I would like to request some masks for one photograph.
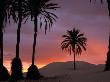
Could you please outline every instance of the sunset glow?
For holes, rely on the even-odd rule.
[[[63,40],[62,35],[66,33],[67,30],[71,29],[75,26],[76,28],[80,29],[81,32],[84,33],[88,40],[87,43],[87,51],[82,53],[82,55],[81,56],[77,56],[76,59],[78,61],[84,61],[95,64],[104,64],[106,60],[106,56],[108,49],[109,29],[110,25],[110,20],[109,20],[107,8],[106,3],[105,3],[102,5],[99,4],[101,3],[96,2],[96,4],[92,4],[88,1],[90,0],[53,0],[57,3],[62,7],[60,8],[54,12],[59,18],[54,24],[50,32],[47,32],[47,34],[45,36],[44,29],[45,28],[39,29],[37,40],[36,51],[36,55],[35,64],[40,68],[50,63],[55,62],[60,62],[73,61],[73,56],[66,52],[64,52],[61,50],[61,46],[60,44],[62,40]],[[26,72],[28,68],[31,64],[32,54],[33,34],[34,29],[33,27],[33,23],[29,21],[27,23],[22,26],[21,33],[20,53],[20,58],[22,59],[23,63],[23,72]],[[12,25],[7,25],[8,29],[7,27],[6,30],[4,34],[4,64],[8,69],[10,71],[11,60],[15,57],[16,41],[16,29],[17,29],[15,24],[10,24]]]

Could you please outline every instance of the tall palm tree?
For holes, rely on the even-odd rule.
[[[81,32],[77,29],[73,28],[73,30],[69,30],[71,31],[67,30],[67,35],[64,35],[62,36],[64,39],[61,44],[62,51],[63,50],[65,50],[69,52],[71,56],[71,52],[75,53],[74,54],[74,70],[76,70],[75,57],[77,55],[81,55],[82,51],[82,50],[86,50],[86,46],[87,38],[84,37],[84,34],[80,33]]]
[[[11,77],[13,80],[18,80],[23,78],[22,68],[22,64],[21,60],[19,56],[19,51],[20,37],[20,32],[23,20],[27,18],[28,16],[28,15],[27,0],[10,0],[9,13],[9,18],[13,18],[14,22],[18,24],[17,32],[17,36],[16,51],[16,57],[12,60],[12,64],[11,69],[12,70]]]
[[[54,21],[56,21],[57,16],[53,13],[50,12],[50,10],[57,10],[55,9],[60,7],[57,7],[57,4],[51,3],[49,2],[52,0],[29,0],[29,7],[31,15],[31,18],[34,22],[34,39],[33,46],[32,61],[32,65],[28,68],[27,77],[29,79],[39,79],[41,76],[38,70],[37,65],[36,67],[34,63],[35,59],[35,53],[36,41],[38,29],[38,22],[41,29],[42,25],[44,25],[45,29],[45,35],[48,28],[49,30],[51,28]]]
[[[7,70],[3,65],[3,30],[5,27],[6,22],[7,24],[7,12],[8,4],[8,0],[0,0],[0,81],[5,80],[7,80],[9,78],[9,74]]]

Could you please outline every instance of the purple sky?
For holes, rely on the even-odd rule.
[[[80,29],[80,31],[85,33],[85,35],[88,39],[88,42],[87,51],[82,54],[82,56],[78,57],[77,56],[77,60],[85,61],[96,64],[105,63],[106,53],[107,53],[108,41],[108,34],[109,30],[110,22],[108,15],[107,6],[105,1],[103,4],[104,5],[101,5],[100,0],[97,0],[96,4],[93,0],[93,3],[90,3],[89,0],[52,0],[57,3],[58,3],[61,8],[57,9],[54,13],[60,18],[54,24],[50,32],[47,32],[46,36],[44,32],[44,28],[43,28],[40,30],[39,31],[37,39],[36,56],[36,63],[38,63],[38,65],[44,65],[53,62],[65,61],[69,61],[73,60],[72,56],[69,56],[68,53],[64,52],[61,51],[60,44],[62,40],[63,40],[61,36],[66,33],[66,30],[72,29],[74,26],[79,29]],[[24,25],[22,26],[21,33],[20,53],[20,56],[23,61],[27,66],[30,65],[31,61],[32,52],[33,34],[33,23],[29,21]],[[17,25],[13,24],[9,25],[7,25],[7,28],[4,35],[4,49],[5,63],[9,62],[15,55],[16,36],[16,30]],[[9,64],[10,65],[9,63],[7,66],[7,68]]]

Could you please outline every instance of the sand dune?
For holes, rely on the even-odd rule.
[[[39,80],[31,81],[27,80],[29,81],[18,81],[21,82],[110,82],[110,71],[105,72],[103,71],[104,69],[104,65],[100,65],[88,64],[90,63],[80,61],[76,62],[77,69],[75,70],[77,71],[74,71],[73,66],[73,62],[71,61],[67,62],[56,62],[49,64],[46,66],[40,69],[40,73],[46,77]]]
[[[88,64],[90,63],[80,61],[76,62],[77,69],[75,72],[73,69],[73,62],[69,61],[71,62],[60,62],[52,63],[46,66],[41,69],[40,70],[41,74],[48,77],[54,77],[56,76],[57,78],[53,80],[55,81],[56,79],[56,82],[59,82],[60,79],[60,82],[110,82],[110,72],[106,72],[102,71],[104,70],[104,65],[100,65]]]
[[[99,71],[103,71],[104,67],[104,65],[99,66],[99,65],[90,64],[86,62],[81,61],[77,61],[76,64],[76,71],[74,71],[74,67],[73,69],[74,63],[71,61],[67,62],[57,62],[49,64],[46,66],[40,69],[41,74],[43,74],[45,76],[56,76],[68,74],[72,74],[73,72],[77,72],[82,73],[83,72],[84,73],[94,71],[92,72]]]

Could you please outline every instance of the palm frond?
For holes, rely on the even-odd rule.
[[[77,44],[76,47],[77,45],[76,51],[76,55],[81,55],[82,51],[82,47],[81,49],[80,45]]]
[[[18,16],[21,15],[22,15],[22,21],[23,19],[25,24],[30,15],[30,13],[28,5],[28,0],[9,0],[9,4],[7,5],[9,5],[8,12],[8,18],[11,19],[12,18],[15,23],[17,23],[20,17]]]
[[[66,50],[66,52],[68,48],[70,55],[71,53],[71,51],[77,55],[81,55],[83,49],[84,50],[86,51],[86,47],[87,39],[88,38],[84,37],[84,34],[79,32],[81,31],[75,28],[72,29],[74,30],[67,30],[67,35],[65,35],[61,36],[65,39],[61,42],[61,46],[62,50]]]
[[[40,20],[39,19],[40,24],[39,22],[40,26],[41,29],[44,25],[45,33],[45,35],[48,29],[49,29],[50,32],[50,29],[52,26],[55,21],[56,23],[56,19],[58,18],[55,14],[50,12],[50,10],[54,10],[60,7],[57,7],[58,4],[52,3],[51,4],[50,0],[28,0],[29,7],[31,14],[31,19],[35,19],[34,18],[36,15]]]
[[[0,28],[2,31],[5,27],[7,20],[7,6],[8,0],[0,0]]]

